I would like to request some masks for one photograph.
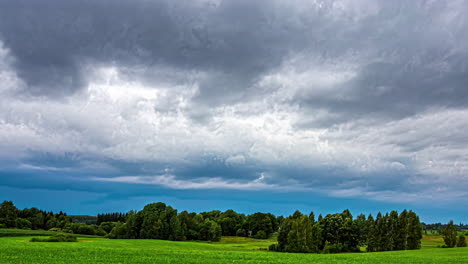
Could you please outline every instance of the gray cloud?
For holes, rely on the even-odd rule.
[[[62,156],[68,153],[78,153],[99,163],[100,159],[142,166],[149,169],[124,171],[117,179],[145,184],[153,181],[147,175],[172,174],[169,184],[192,183],[195,178],[219,186],[227,183],[231,189],[237,187],[303,186],[309,190],[323,189],[335,196],[371,196],[386,189],[389,198],[397,193],[409,193],[405,199],[425,197],[431,192],[441,195],[448,190],[456,191],[458,198],[463,196],[468,168],[466,135],[468,103],[468,25],[463,13],[468,7],[467,1],[368,1],[364,0],[320,1],[158,1],[136,0],[14,1],[0,0],[0,96],[0,157],[19,160],[20,169],[52,170],[55,164],[27,163],[40,153]],[[119,170],[102,162],[102,167],[114,172]],[[262,175],[262,184],[255,181]],[[448,179],[457,184],[443,183]],[[423,186],[428,193],[420,194]]]

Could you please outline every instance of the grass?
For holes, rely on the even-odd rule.
[[[94,237],[80,238],[78,243],[29,243],[32,236],[14,237],[0,237],[0,263],[136,263],[201,263],[205,264],[218,263],[324,263],[361,263],[365,264],[394,263],[412,264],[427,263],[468,263],[468,248],[459,248],[449,249],[437,248],[442,242],[441,238],[436,236],[424,237],[422,250],[367,253],[333,254],[328,255],[322,254],[299,254],[270,252],[263,250],[273,243],[275,239],[262,240],[234,237],[223,237],[221,241],[213,243],[201,242],[179,242],[155,240],[112,240]]]
[[[60,234],[66,234],[74,236],[87,237],[93,237],[97,238],[101,236],[89,235],[79,235],[60,232],[49,231],[41,230],[34,230],[14,229],[0,229],[0,237],[14,237],[35,236],[54,236]]]

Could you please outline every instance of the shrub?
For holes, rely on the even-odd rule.
[[[271,244],[268,248],[269,251],[278,251],[279,247],[278,249],[278,244]]]
[[[29,241],[32,242],[78,242],[77,238],[75,236],[64,234],[60,234],[47,238],[33,238]]]
[[[462,233],[462,235],[460,235],[458,239],[457,244],[456,246],[459,247],[465,247],[467,246],[465,237]]]
[[[106,231],[99,227],[98,226],[95,230],[95,234],[98,236],[105,236],[107,235]]]
[[[345,252],[343,245],[339,244],[330,244],[326,245],[324,249],[323,248],[323,253],[327,254],[331,254],[336,253]]]
[[[58,232],[62,232],[62,229],[55,227],[53,228],[51,228],[47,231]]]

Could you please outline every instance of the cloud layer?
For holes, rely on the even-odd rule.
[[[120,0],[72,1],[47,0],[38,2],[0,0],[0,165],[3,171],[45,172],[90,182],[107,182],[162,186],[173,189],[214,189],[310,191],[337,197],[358,197],[377,201],[423,203],[460,201],[467,198],[468,176],[468,22],[463,13],[468,7],[467,1],[217,1],[213,0],[177,1]]]

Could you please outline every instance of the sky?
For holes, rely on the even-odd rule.
[[[200,211],[233,209],[242,213],[265,212],[288,215],[299,209],[304,212],[333,213],[349,208],[353,214],[394,210],[413,209],[427,222],[445,221],[468,222],[468,36],[467,1],[424,0],[328,0],[249,1],[245,0],[41,0],[0,0],[0,200],[12,200],[19,208],[34,207],[77,214],[92,214],[140,209],[147,203],[163,201],[180,210]]]

